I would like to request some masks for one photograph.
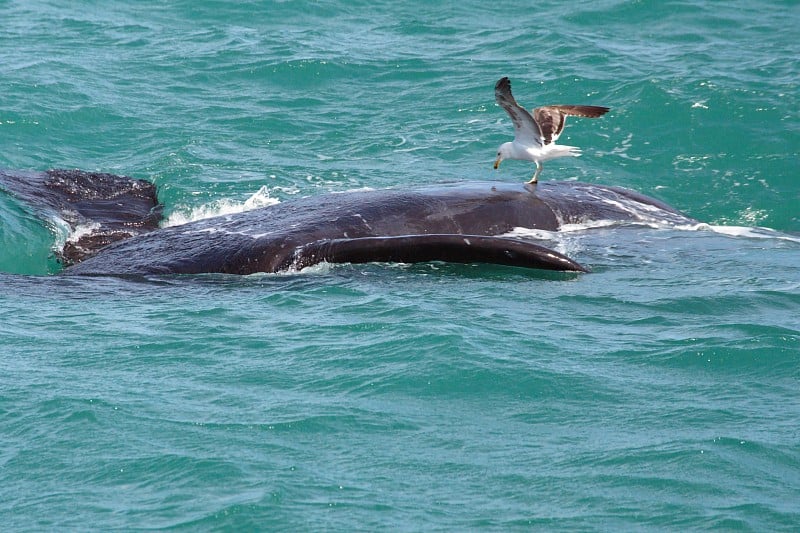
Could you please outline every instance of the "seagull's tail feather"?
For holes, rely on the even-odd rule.
[[[579,147],[563,145],[557,145],[552,143],[546,146],[548,148],[544,158],[541,160],[545,160],[571,156],[572,157],[578,157],[583,153]]]

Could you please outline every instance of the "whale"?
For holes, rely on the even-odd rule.
[[[415,263],[424,262],[485,263],[559,271],[590,272],[588,267],[531,239],[510,235],[516,229],[558,231],[567,224],[634,223],[691,224],[697,222],[663,202],[629,189],[573,181],[528,183],[466,181],[409,187],[330,193],[305,197],[239,213],[203,219],[176,226],[162,227],[164,205],[159,201],[157,188],[151,181],[106,173],[57,169],[45,171],[0,171],[0,187],[45,218],[56,219],[68,225],[73,234],[55,254],[64,266],[61,275],[143,275],[216,273],[241,275],[295,271],[320,263]]]

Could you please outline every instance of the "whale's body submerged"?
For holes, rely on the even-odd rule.
[[[415,188],[351,192],[309,197],[232,215],[216,217],[167,228],[157,228],[161,213],[154,186],[146,181],[105,174],[58,170],[45,172],[0,172],[0,186],[40,209],[54,211],[73,227],[89,228],[83,236],[69,243],[59,254],[66,266],[64,274],[109,275],[279,272],[323,262],[422,261],[481,262],[557,270],[584,271],[584,267],[561,254],[526,240],[501,236],[519,227],[556,231],[564,224],[597,221],[687,223],[695,222],[661,202],[626,189],[569,182],[546,182],[535,185],[504,183],[459,183]]]

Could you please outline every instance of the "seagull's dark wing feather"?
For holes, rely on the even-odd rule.
[[[609,111],[609,107],[578,105],[552,105],[541,107],[534,109],[533,118],[541,132],[541,135],[545,145],[556,141],[565,126],[566,116],[576,116],[588,118],[597,118]]]
[[[517,104],[511,92],[511,87],[509,77],[503,77],[496,83],[495,90],[495,96],[497,104],[501,106],[508,114],[511,118],[514,126],[516,140],[526,145],[531,145],[535,144],[542,145],[542,138],[541,131],[535,120],[527,110]]]

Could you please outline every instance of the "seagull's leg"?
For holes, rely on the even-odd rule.
[[[538,177],[542,169],[542,164],[538,161],[534,161],[536,165],[536,170],[531,180],[526,183],[531,184],[533,184],[538,182]]]

